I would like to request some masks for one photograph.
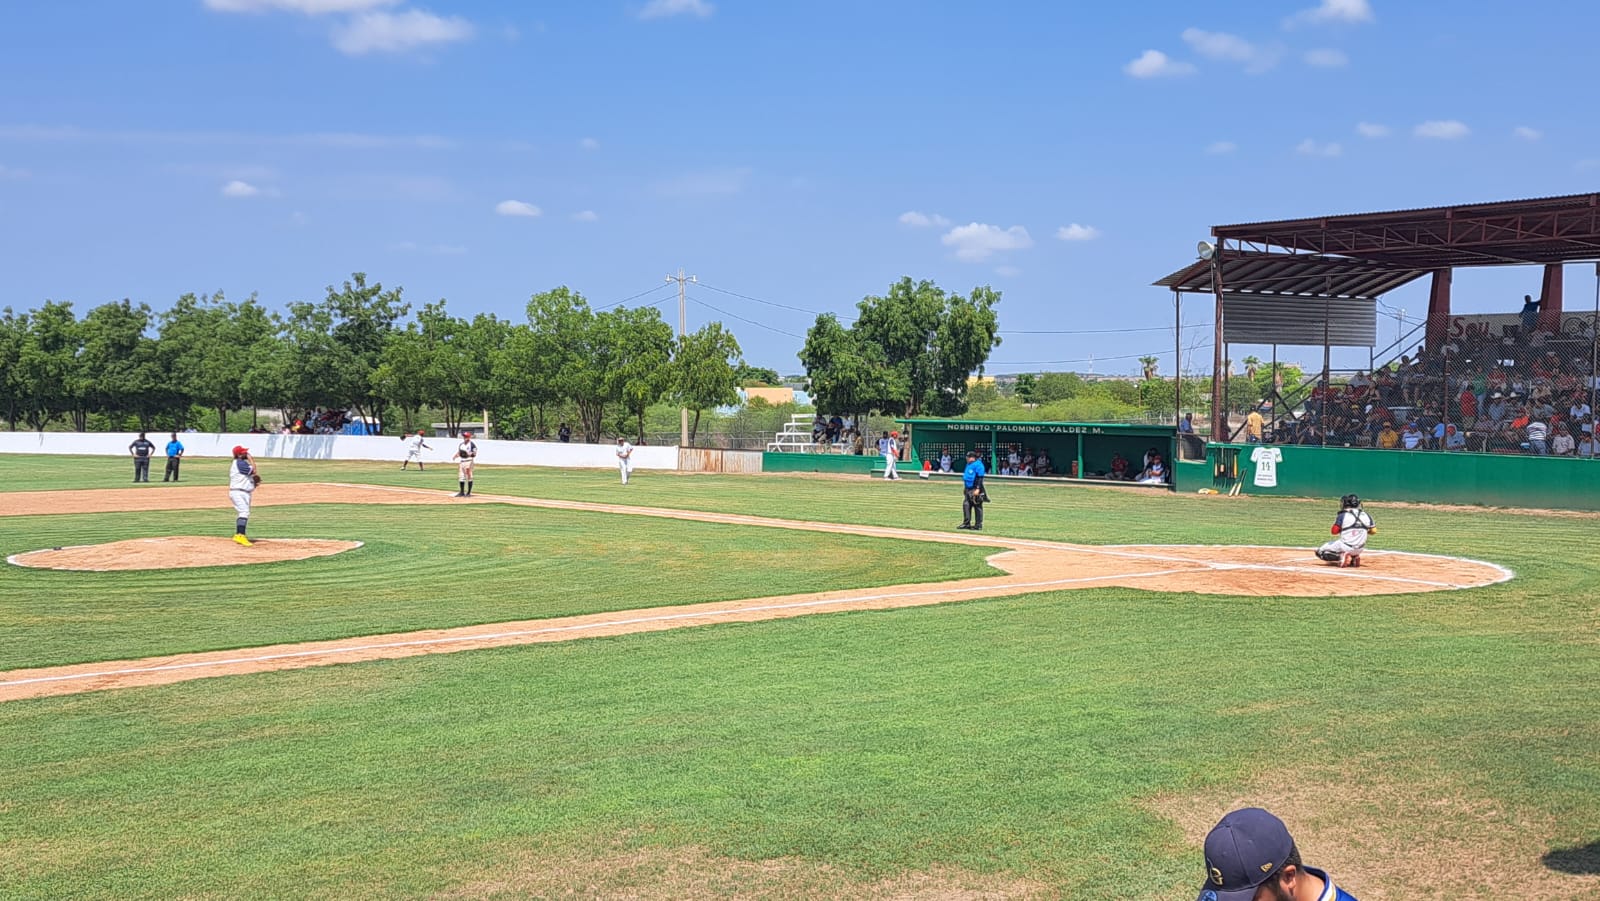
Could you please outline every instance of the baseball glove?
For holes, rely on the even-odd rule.
[[[262,480],[261,476],[257,473],[253,473],[251,477],[253,484],[258,486],[261,484]]]

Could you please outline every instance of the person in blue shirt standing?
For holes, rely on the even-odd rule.
[[[167,459],[163,482],[174,481],[179,481],[179,474],[180,462],[184,452],[184,447],[178,439],[177,433],[173,432],[165,450]]]
[[[1206,879],[1196,901],[1357,901],[1353,896],[1337,887],[1325,871],[1304,865],[1297,847],[1285,825],[1278,817],[1261,808],[1243,808],[1226,814],[1206,837],[1204,847]]]
[[[983,505],[987,498],[984,488],[985,468],[976,451],[969,451],[967,455],[967,463],[963,473],[963,523],[957,528],[968,530],[983,530]]]

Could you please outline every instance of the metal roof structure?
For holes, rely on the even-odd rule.
[[[1214,226],[1221,279],[1228,293],[1294,297],[1376,298],[1437,269],[1494,265],[1524,265],[1600,260],[1600,192],[1509,201]],[[1212,265],[1211,261],[1197,261],[1153,283],[1180,293],[1211,293]]]
[[[1600,259],[1600,192],[1530,199],[1219,226],[1211,231],[1224,249],[1265,252],[1275,248],[1294,254],[1330,255],[1415,269],[1439,269],[1457,267],[1564,263]]]
[[[1221,251],[1219,262],[1227,292],[1231,294],[1295,297],[1375,298],[1428,274],[1428,270],[1407,268],[1358,260],[1314,255],[1249,251]],[[1212,261],[1196,262],[1157,281],[1154,285],[1185,293],[1212,293]]]

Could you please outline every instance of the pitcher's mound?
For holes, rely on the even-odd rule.
[[[362,542],[318,539],[256,539],[251,547],[240,546],[227,537],[173,536],[125,540],[97,545],[73,546],[18,554],[7,558],[11,564],[29,567],[79,571],[116,571],[206,567],[275,562],[329,556],[362,546]]]

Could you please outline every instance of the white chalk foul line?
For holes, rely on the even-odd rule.
[[[547,634],[556,634],[612,627],[658,623],[876,601],[982,592],[1025,590],[1088,582],[1133,578],[1151,578],[1190,572],[1186,570],[1163,571],[1051,580],[1030,583],[994,584],[861,596],[852,596],[786,603],[697,611],[529,629],[344,646],[213,660],[0,681],[2,687],[103,678],[245,664],[457,643],[488,642]]]

